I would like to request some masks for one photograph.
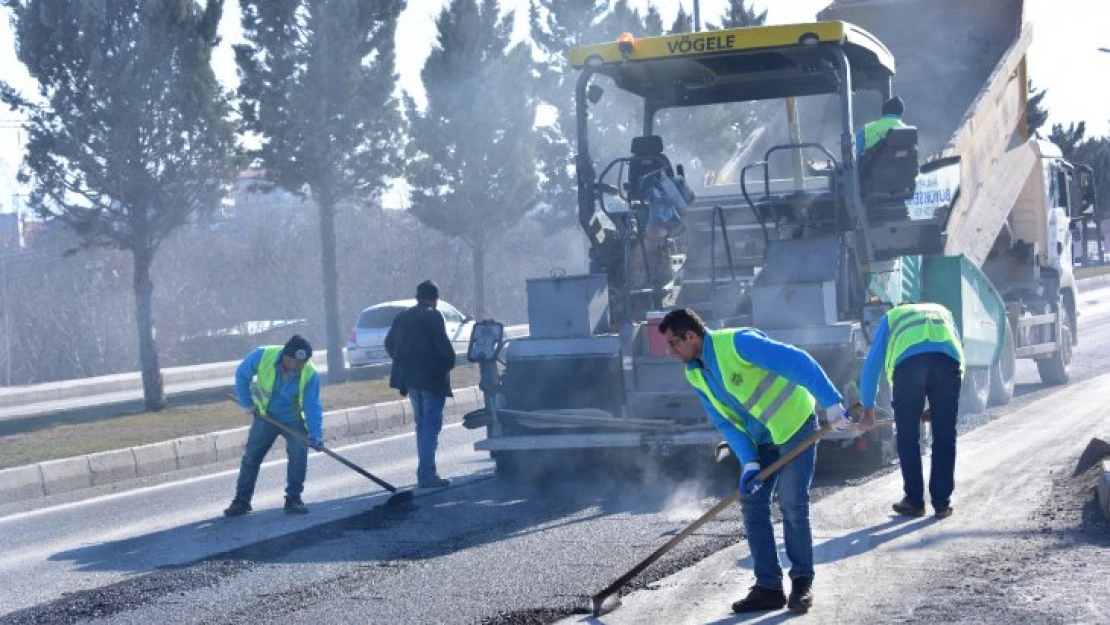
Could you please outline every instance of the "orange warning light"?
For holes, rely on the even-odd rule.
[[[635,46],[635,38],[628,32],[624,32],[618,37],[617,41],[619,50],[624,57],[627,57],[631,55]]]

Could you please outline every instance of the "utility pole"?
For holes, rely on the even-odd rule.
[[[700,15],[700,0],[693,0],[693,12],[694,32],[700,32],[701,28]]]

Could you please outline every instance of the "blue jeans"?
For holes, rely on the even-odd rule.
[[[285,493],[287,498],[299,498],[303,491],[307,468],[308,449],[306,445],[281,432],[277,427],[256,417],[252,422],[241,463],[236,489],[235,499],[249,503],[253,496],[260,466],[264,457],[279,435],[286,437],[287,467],[287,485]],[[299,417],[280,417],[273,415],[267,415],[296,431],[305,432],[305,426]]]
[[[741,507],[748,543],[752,556],[757,585],[772,590],[783,590],[783,573],[780,563],[773,530],[770,507],[772,492],[777,488],[779,503],[783,518],[783,529],[786,552],[791,564],[789,575],[792,580],[802,577],[814,578],[813,543],[809,512],[810,500],[809,489],[814,475],[816,459],[816,444],[791,461],[765,481],[761,488],[751,496],[741,496]],[[765,467],[770,465],[780,454],[792,449],[818,429],[816,416],[811,416],[791,438],[778,448],[760,447],[760,464]]]
[[[426,391],[415,389],[409,389],[409,396],[413,409],[418,458],[417,481],[431,478],[437,475],[435,456],[438,445],[438,438],[442,428],[445,403],[445,397]]]
[[[908,503],[919,507],[924,505],[924,487],[920,443],[920,420],[927,397],[931,412],[932,441],[929,489],[932,505],[937,509],[948,508],[954,487],[958,404],[962,382],[958,362],[945,354],[937,352],[927,352],[911,356],[896,365],[892,378],[892,402],[895,415],[896,439],[905,494]]]

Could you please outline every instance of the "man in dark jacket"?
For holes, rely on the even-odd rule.
[[[413,406],[418,456],[417,485],[422,488],[437,488],[449,485],[449,481],[438,476],[435,463],[435,454],[442,425],[446,397],[451,396],[450,371],[454,366],[456,357],[450,340],[447,335],[444,318],[436,309],[438,298],[438,287],[434,282],[427,280],[418,285],[416,294],[417,304],[399,314],[394,320],[385,340],[385,347],[393,361],[390,386],[399,389],[403,396],[407,394]]]

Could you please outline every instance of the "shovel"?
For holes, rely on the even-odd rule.
[[[679,543],[706,523],[714,518],[739,499],[739,490],[720,502],[619,578],[605,589],[591,597],[591,612],[594,617],[598,617],[604,612],[609,612],[620,605],[619,596],[613,596],[621,587],[673,548]],[[758,474],[754,480],[762,482],[796,457],[811,447],[834,429],[829,425],[825,425],[808,437],[802,442],[785,453]],[[606,604],[607,598],[611,600]]]
[[[400,491],[396,487],[372,474],[361,467],[343,457],[337,453],[321,445],[318,450],[326,454],[356,472],[372,481],[393,494],[385,503],[386,507],[395,508],[410,505],[414,499],[414,493],[410,491]],[[260,414],[256,409],[254,416],[276,427],[287,435],[311,448],[311,443],[307,436],[265,415]],[[237,401],[233,396],[229,396],[230,399]]]

